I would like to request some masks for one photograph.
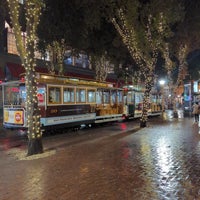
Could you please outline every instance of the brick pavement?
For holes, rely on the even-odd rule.
[[[83,130],[72,136],[61,135],[57,136],[44,138],[45,153],[40,155],[32,156],[25,160],[25,147],[22,145],[17,148],[12,148],[10,151],[5,149],[0,151],[0,200],[61,200],[102,200],[140,200],[150,199],[154,200],[181,199],[185,200],[200,199],[200,192],[199,188],[200,182],[200,147],[199,143],[200,137],[198,133],[198,125],[193,123],[193,118],[177,119],[169,121],[163,121],[155,118],[148,123],[149,128],[139,129],[137,122],[121,123],[101,128]]]

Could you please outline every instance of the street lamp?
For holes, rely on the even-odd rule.
[[[165,80],[161,79],[160,81],[159,79],[159,84],[162,86],[164,86],[165,82]]]
[[[158,81],[160,82],[159,83],[161,87],[162,103],[161,102],[162,110],[162,115],[164,112],[164,105],[165,107],[164,103],[165,105],[164,100],[164,86],[166,81],[162,79]]]

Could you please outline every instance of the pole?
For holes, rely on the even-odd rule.
[[[164,90],[165,80],[160,80],[159,83],[161,87],[161,93],[162,97],[161,102],[162,112],[162,116],[164,113],[164,109],[165,105],[164,98]]]
[[[164,89],[163,85],[161,89],[162,93],[161,91],[162,97],[162,114],[163,114],[165,109],[163,108],[165,107],[164,102]]]

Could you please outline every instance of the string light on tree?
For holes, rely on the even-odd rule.
[[[36,32],[37,26],[39,22],[39,18],[41,13],[42,3],[40,0],[33,0],[25,1],[24,6],[26,21],[26,41],[24,47],[23,39],[21,33],[21,26],[19,22],[19,12],[20,8],[18,0],[7,0],[10,11],[10,15],[13,27],[15,37],[16,41],[16,45],[23,65],[25,69],[26,76],[25,77],[25,82],[27,94],[26,95],[26,104],[25,104],[27,116],[28,136],[29,141],[28,142],[28,155],[36,154],[41,152],[42,154],[43,150],[41,138],[40,117],[38,108],[37,103],[38,105],[37,92],[37,83],[35,73],[36,59],[35,61],[36,41]]]
[[[148,18],[145,31],[144,30],[146,40],[144,39],[145,44],[149,49],[144,51],[140,43],[137,38],[137,31],[134,25],[134,23],[130,23],[130,20],[128,19],[128,15],[126,15],[126,11],[120,8],[117,13],[117,17],[111,20],[116,29],[122,38],[123,42],[127,47],[132,57],[140,67],[140,71],[143,72],[142,75],[144,78],[145,83],[145,87],[143,103],[143,108],[140,126],[145,128],[148,118],[149,100],[151,89],[153,85],[154,81],[154,73],[158,55],[158,48],[161,42],[162,38],[162,33],[163,35],[165,25],[164,14],[160,12],[157,18],[156,18],[158,22],[156,27],[152,24],[157,22],[153,20],[156,19],[149,13]],[[153,36],[152,32],[154,32],[157,31],[157,36]]]

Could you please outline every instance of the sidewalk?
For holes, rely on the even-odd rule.
[[[52,154],[52,152],[55,153],[55,151],[63,148],[67,145],[72,145],[78,143],[86,138],[92,138],[90,137],[96,138],[101,137],[109,137],[109,132],[104,130],[109,128],[114,130],[113,134],[127,133],[140,130],[140,123],[138,118],[137,120],[126,122],[128,123],[121,123],[117,124],[121,127],[117,127],[112,125],[106,125],[108,126],[102,125],[101,127],[97,127],[90,129],[84,129],[80,130],[77,132],[71,131],[70,133],[66,134],[61,134],[50,136],[44,136],[43,139],[44,152],[43,154],[35,155],[28,157],[26,157],[26,149],[27,141],[26,137],[23,136],[19,137],[19,133],[14,132],[16,131],[7,130],[1,127],[0,128],[0,138],[3,137],[13,137],[13,139],[17,139],[13,144],[9,144],[9,140],[6,140],[6,143],[2,149],[9,150],[9,154],[14,156],[18,159],[25,159],[23,160],[40,158],[48,156]],[[156,123],[160,121],[161,123],[166,122],[180,121],[180,120],[184,119],[183,113],[182,110],[178,110],[178,118],[174,118],[173,115],[173,111],[171,110],[166,110],[163,115],[164,116],[150,118],[148,122],[147,123],[147,128],[156,122]],[[100,134],[96,132],[101,128],[104,133],[100,133]],[[186,118],[190,121],[194,120],[192,119],[194,118],[187,117]],[[152,120],[156,119],[155,122]],[[199,121],[199,125],[200,127],[200,123]],[[2,145],[1,143],[0,148]],[[87,137],[86,136],[87,133]]]
[[[196,199],[194,198],[188,198],[181,192],[174,193],[173,188],[179,187],[185,191],[190,190],[193,196],[200,184],[199,170],[196,165],[198,164],[196,160],[192,161],[189,159],[196,159],[196,154],[200,155],[198,151],[198,144],[200,139],[198,132],[198,126],[193,123],[193,118],[182,118],[172,119],[170,110],[164,114],[165,121],[155,117],[149,120],[147,128],[139,129],[139,121],[134,121],[126,123],[119,123],[99,128],[84,129],[66,137],[66,134],[43,138],[43,144],[45,149],[45,153],[28,157],[25,157],[26,146],[22,146],[8,150],[0,151],[0,181],[0,200],[63,200],[132,200],[151,200],[170,199],[170,194],[166,198],[155,195],[160,192],[170,191],[175,195],[172,199],[178,199],[176,195],[183,199]],[[196,183],[186,181],[192,176],[196,177]],[[190,169],[196,173],[193,175]],[[194,148],[197,152],[194,154]],[[159,174],[156,170],[160,170]]]

